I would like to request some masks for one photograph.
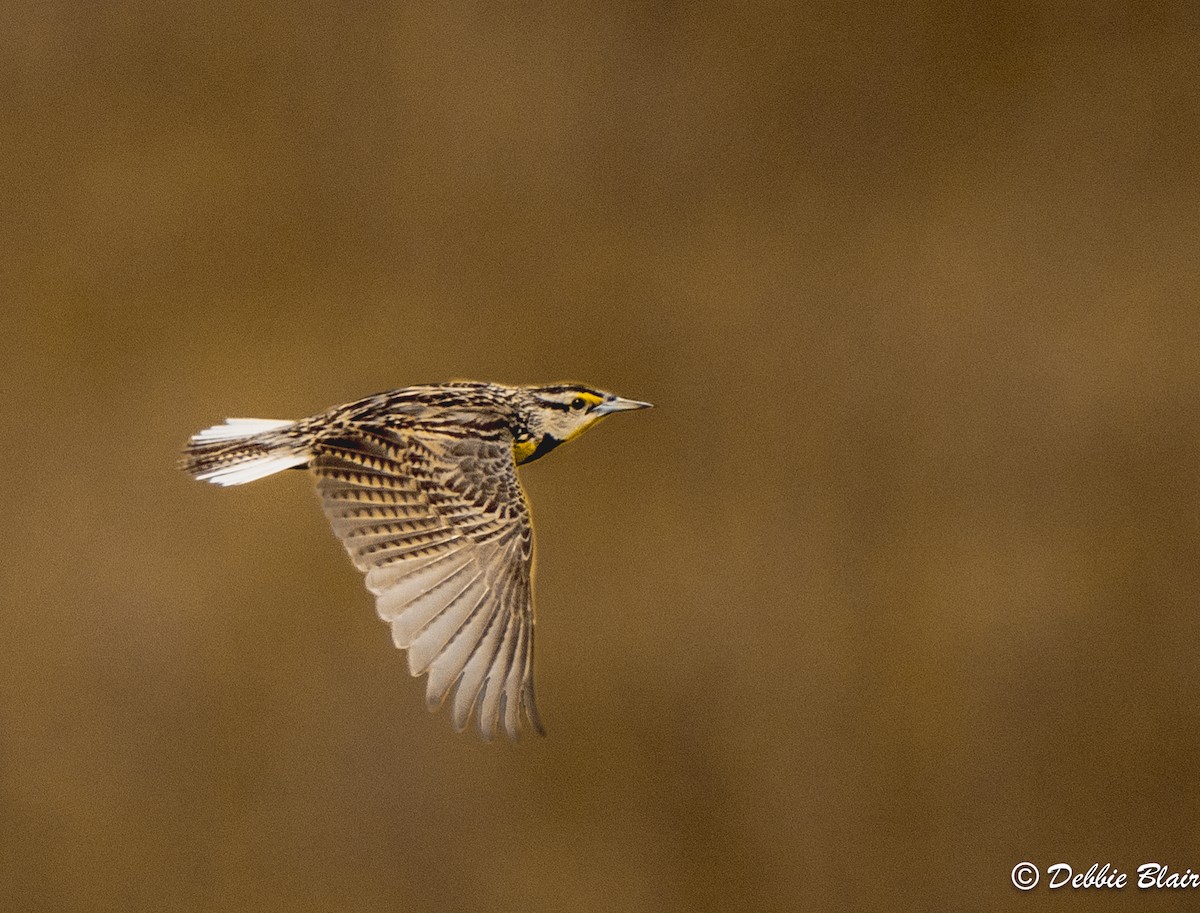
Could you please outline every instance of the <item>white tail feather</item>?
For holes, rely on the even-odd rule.
[[[265,456],[201,473],[195,476],[196,479],[228,487],[254,481],[290,468],[303,465],[308,462],[309,457],[302,454],[283,456]]]
[[[294,423],[289,420],[276,420],[245,418],[229,418],[222,424],[205,429],[192,436],[191,441],[198,443],[206,443],[248,437],[266,431],[277,430]]]
[[[247,440],[261,434],[282,429],[292,425],[292,421],[245,418],[231,418],[221,425],[210,427],[192,436],[191,444],[203,452],[215,447],[222,465],[196,473],[194,478],[224,486],[238,485],[257,480],[284,470],[306,464],[310,457],[303,453],[287,452],[287,447],[256,453],[252,448],[247,455],[237,451],[237,441]],[[231,447],[234,452],[221,461],[220,455]]]

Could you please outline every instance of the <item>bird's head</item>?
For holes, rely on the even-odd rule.
[[[604,416],[617,412],[649,408],[652,404],[623,398],[579,384],[561,384],[526,388],[526,405],[522,412],[524,427],[519,431],[514,446],[514,458],[518,464],[533,462],[559,445],[575,438],[593,426]]]

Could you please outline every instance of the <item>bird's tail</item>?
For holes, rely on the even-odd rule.
[[[285,420],[231,418],[224,424],[208,428],[191,437],[179,465],[196,479],[226,486],[244,484],[289,468],[303,466],[311,458],[301,440],[279,432],[295,423]]]

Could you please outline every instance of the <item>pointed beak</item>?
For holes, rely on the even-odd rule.
[[[610,401],[605,401],[598,405],[592,410],[593,414],[601,416],[616,412],[637,410],[652,407],[652,403],[637,401],[618,397]]]

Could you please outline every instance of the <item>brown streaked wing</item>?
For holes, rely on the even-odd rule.
[[[363,426],[315,442],[312,465],[324,511],[376,599],[379,616],[391,624],[395,645],[408,651],[409,669],[414,676],[428,673],[427,700],[433,710],[451,693],[455,729],[464,729],[474,711],[482,736],[492,738],[500,721],[511,738],[519,737],[521,709],[535,732],[544,733],[537,711],[533,678],[532,525],[507,438],[463,436],[460,429],[389,429]]]

